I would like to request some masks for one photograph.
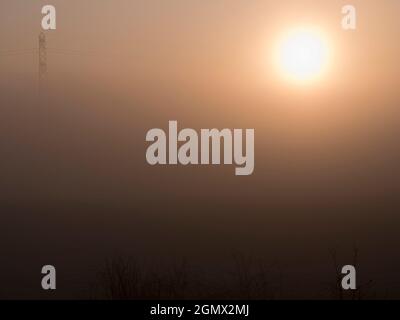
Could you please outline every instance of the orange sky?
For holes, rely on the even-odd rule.
[[[400,0],[351,0],[358,10],[358,30],[345,33],[340,26],[342,0],[317,1],[305,0],[109,0],[0,0],[0,137],[3,171],[0,182],[4,240],[0,251],[8,252],[4,277],[9,278],[11,289],[20,278],[15,272],[16,259],[25,273],[34,272],[32,291],[37,287],[37,252],[60,263],[66,270],[96,267],[97,262],[115,252],[139,252],[157,261],[159,255],[200,254],[217,256],[238,248],[285,256],[288,266],[310,270],[310,261],[333,244],[353,245],[353,239],[366,248],[366,256],[381,275],[398,276],[400,257],[392,257],[398,250],[398,208],[400,114],[399,110]],[[180,126],[192,128],[255,128],[255,173],[244,179],[235,178],[230,167],[150,167],[145,161],[145,133],[152,128],[166,128],[169,120],[177,120]],[[301,87],[286,83],[268,63],[276,38],[287,29],[303,25],[315,25],[324,30],[332,49],[332,69],[313,86]],[[41,19],[40,6],[50,3],[57,7],[57,31],[48,33],[48,89],[44,98],[37,99],[37,55],[1,56],[2,51],[36,48]]]
[[[122,1],[102,3],[95,1],[66,1],[52,0],[58,11],[58,31],[48,34],[48,47],[58,49],[84,52],[87,56],[54,54],[49,56],[49,66],[53,75],[60,73],[100,76],[102,81],[110,80],[118,87],[129,87],[132,81],[143,86],[167,86],[171,89],[195,90],[198,85],[212,90],[211,86],[228,96],[233,92],[251,91],[251,95],[270,89],[274,91],[289,89],[281,86],[276,76],[265,64],[277,36],[290,28],[305,25],[316,25],[325,31],[334,50],[334,71],[324,80],[324,90],[338,89],[356,91],[368,88],[368,92],[388,90],[399,77],[395,66],[400,49],[397,39],[400,23],[396,12],[400,11],[398,1],[368,1],[352,1],[358,10],[358,31],[345,33],[340,27],[342,1],[317,2],[308,0],[284,1],[227,1],[217,0],[195,1]],[[44,1],[4,0],[0,5],[0,34],[3,50],[26,49],[36,47],[41,18],[40,9]],[[9,57],[0,61],[0,69],[10,72],[36,72],[36,57],[21,59]]]

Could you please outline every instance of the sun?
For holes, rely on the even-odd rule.
[[[326,68],[328,61],[328,50],[327,45],[321,33],[310,29],[297,29],[291,31],[283,37],[278,46],[278,64],[281,71],[286,77],[301,83],[307,83],[321,76],[321,75]]]

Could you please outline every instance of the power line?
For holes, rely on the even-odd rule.
[[[51,54],[72,55],[70,56],[86,56],[91,57],[100,55],[97,53],[99,52],[89,52],[77,50],[61,49],[52,48],[48,48],[48,52]]]
[[[77,50],[58,48],[48,48],[45,37],[44,40],[45,46],[46,55],[53,54],[67,55],[76,56],[98,57],[109,58],[114,58],[122,53],[113,53],[105,54],[104,52],[96,51],[91,51]],[[39,48],[24,49],[16,50],[4,50],[0,51],[0,56],[15,56],[20,55],[35,54],[40,53],[40,47]]]
[[[37,49],[26,49],[24,50],[16,50],[0,51],[0,55],[1,57],[12,56],[22,55],[33,54],[37,52],[39,50]]]

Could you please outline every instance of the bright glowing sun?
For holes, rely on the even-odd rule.
[[[327,47],[322,36],[317,32],[312,30],[298,29],[287,34],[279,44],[278,55],[278,64],[283,73],[288,77],[294,80],[302,82],[307,82],[316,78],[321,75],[327,65],[328,55]]]

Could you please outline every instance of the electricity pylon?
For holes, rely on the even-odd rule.
[[[47,71],[47,56],[46,39],[45,35],[42,31],[39,35],[39,71],[38,69],[39,75],[39,92],[42,93],[43,87],[44,89],[46,79]]]

